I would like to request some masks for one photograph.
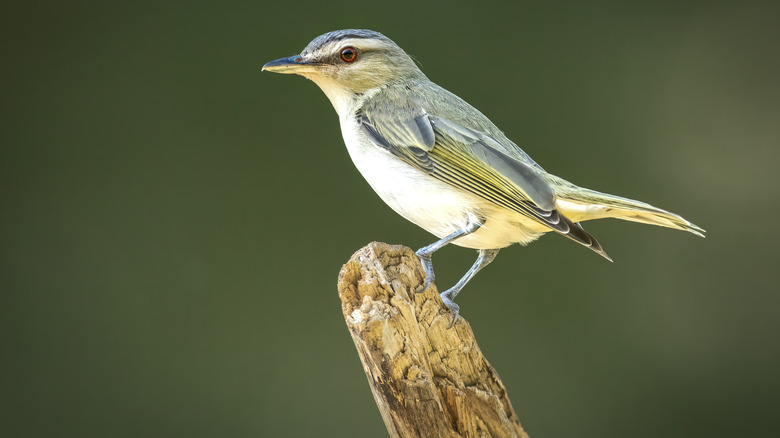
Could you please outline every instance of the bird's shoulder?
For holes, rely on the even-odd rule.
[[[360,112],[369,117],[376,117],[391,114],[395,117],[409,117],[413,118],[423,114],[444,118],[465,127],[492,137],[504,137],[503,133],[485,116],[481,112],[453,93],[428,80],[419,80],[393,83],[380,88],[366,98],[360,108]]]
[[[524,151],[507,137],[488,117],[460,97],[444,88],[428,80],[424,80],[400,82],[387,85],[368,96],[358,108],[357,114],[377,125],[406,123],[413,120],[419,121],[421,116],[439,118],[468,129],[479,135],[488,137],[494,141],[493,145],[502,152],[516,159],[529,164],[541,170],[543,169]]]

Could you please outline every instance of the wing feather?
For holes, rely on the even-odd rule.
[[[547,182],[542,179],[539,169],[501,152],[502,147],[497,141],[490,137],[443,118],[423,114],[405,121],[370,119],[364,115],[360,116],[361,127],[375,145],[384,149],[410,165],[452,186],[473,194],[489,202],[520,214],[590,248],[608,259],[600,244],[578,224],[573,223],[555,209],[555,194]]]

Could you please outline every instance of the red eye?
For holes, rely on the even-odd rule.
[[[343,62],[349,63],[353,62],[357,59],[358,53],[356,49],[352,47],[347,47],[343,49],[342,49],[340,53],[340,57]]]

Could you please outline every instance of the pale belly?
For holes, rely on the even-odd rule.
[[[342,133],[349,153],[358,170],[381,199],[400,215],[440,238],[449,235],[475,221],[484,221],[484,225],[474,233],[456,239],[453,243],[460,246],[477,249],[487,249],[502,248],[515,243],[525,244],[536,239],[545,231],[543,227],[514,212],[500,208],[476,196],[452,187],[408,165],[381,148],[374,145],[353,126],[342,124]]]

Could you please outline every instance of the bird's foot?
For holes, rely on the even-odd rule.
[[[420,251],[416,253],[422,265],[426,275],[423,285],[417,288],[415,292],[418,293],[422,293],[428,290],[435,280],[435,276],[432,264],[431,255]]]
[[[448,328],[452,328],[456,321],[459,316],[459,305],[452,300],[457,293],[454,288],[446,291],[440,294],[442,300],[449,310],[451,319]]]

